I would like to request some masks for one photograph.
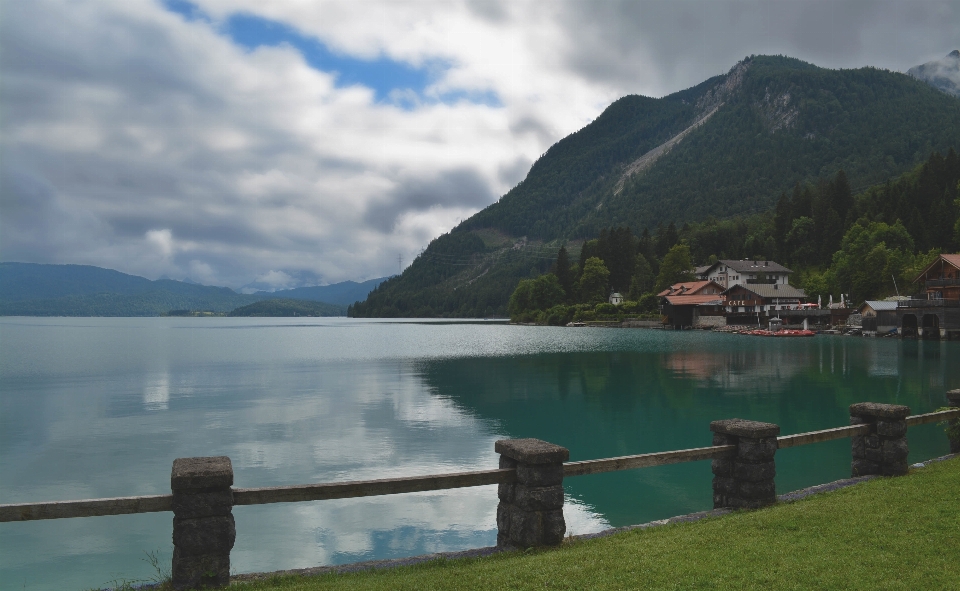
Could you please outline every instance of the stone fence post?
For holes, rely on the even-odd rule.
[[[946,393],[948,404],[951,408],[960,408],[960,390],[951,390]],[[951,453],[960,453],[960,434],[956,437],[950,437],[950,449]],[[960,419],[955,419],[949,422],[953,428],[960,430]]]
[[[714,508],[744,508],[755,509],[776,503],[775,474],[775,454],[778,447],[777,437],[781,428],[775,424],[739,419],[712,421],[709,427],[713,433],[713,446],[735,445],[737,449],[733,457],[712,460]]]
[[[517,474],[516,483],[499,484],[498,495],[500,500],[497,511],[498,546],[523,548],[560,545],[566,531],[562,508],[564,499],[563,478],[563,463],[569,459],[569,451],[565,448],[537,439],[508,439],[495,442],[495,451],[500,454],[499,468],[515,468]]]
[[[868,435],[853,437],[851,444],[852,454],[851,473],[853,477],[872,475],[897,476],[906,474],[908,470],[907,458],[909,450],[906,436],[907,432],[906,418],[910,413],[910,408],[906,406],[867,402],[851,404],[849,408],[851,425],[869,424],[872,428]]]
[[[198,589],[202,587],[221,587],[229,584],[230,570],[230,552],[235,542],[236,532],[234,519],[232,514],[233,498],[232,488],[233,478],[232,464],[228,456],[212,457],[178,458],[173,463],[171,478],[171,487],[173,495],[173,535],[172,584],[175,589]]]

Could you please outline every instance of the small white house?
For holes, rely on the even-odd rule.
[[[609,297],[609,303],[615,305],[620,305],[623,301],[623,296],[618,292],[612,292]]]

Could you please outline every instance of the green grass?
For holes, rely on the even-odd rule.
[[[960,458],[929,465],[905,477],[878,479],[841,490],[753,512],[741,512],[697,522],[632,531],[601,539],[568,542],[558,549],[501,554],[481,559],[438,560],[407,567],[346,574],[330,574],[313,577],[290,576],[232,585],[237,590],[416,589],[673,589],[681,590],[734,589],[782,590],[915,589],[935,590],[960,589]]]

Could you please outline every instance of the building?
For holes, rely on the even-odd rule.
[[[612,292],[609,298],[609,303],[613,305],[618,306],[623,302],[623,296],[618,292]]]
[[[777,283],[767,284],[762,282],[754,284],[736,284],[724,291],[725,303],[725,309],[728,324],[755,324],[766,325],[765,319],[776,317],[789,317],[805,315],[805,311],[800,308],[807,296],[804,291],[787,284]]]
[[[696,272],[701,280],[713,281],[726,289],[739,285],[774,284],[785,285],[789,284],[789,275],[793,271],[773,261],[765,260],[720,260],[711,265],[696,268]]]
[[[912,298],[899,301],[897,308],[898,327],[901,337],[913,338],[938,339],[942,338],[953,339],[960,338],[960,254],[942,254],[929,265],[913,280],[919,285],[920,293]]]
[[[695,281],[675,284],[658,294],[661,300],[661,311],[665,319],[664,323],[678,329],[693,326],[725,326],[723,287],[712,281]]]
[[[898,327],[897,309],[898,305],[898,301],[871,301],[867,300],[858,310],[862,317],[862,329],[880,334],[895,332]]]
[[[936,260],[925,268],[913,282],[919,283],[922,291],[926,295],[926,299],[960,300],[960,254],[941,254]]]

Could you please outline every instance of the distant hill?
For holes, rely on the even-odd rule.
[[[908,75],[923,81],[944,92],[960,98],[960,50],[954,50],[942,59],[916,66],[908,70]]]
[[[388,278],[383,277],[361,282],[348,281],[324,286],[303,287],[273,292],[258,292],[254,295],[262,295],[266,297],[279,297],[283,298],[324,302],[346,306],[365,299],[371,291]]]
[[[347,282],[319,288],[303,288],[273,293],[239,294],[226,287],[206,286],[167,279],[153,281],[113,270],[84,265],[51,265],[28,263],[6,262],[0,264],[0,315],[49,316],[157,316],[166,314],[173,310],[203,310],[224,313],[262,300],[283,298],[315,300],[322,290],[341,300],[327,304],[333,316],[341,314],[347,297],[364,298],[367,292],[363,291],[368,283]]]
[[[352,316],[476,317],[506,314],[507,299],[519,280],[547,271],[562,242],[577,248],[580,241],[597,237],[602,228],[627,225],[638,235],[661,224],[682,224],[772,211],[780,195],[800,184],[815,183],[844,170],[854,192],[913,169],[936,151],[945,154],[960,139],[960,101],[908,75],[877,69],[829,70],[785,56],[757,56],[743,60],[726,74],[660,99],[628,95],[611,104],[594,122],[556,143],[534,164],[525,179],[495,203],[433,241],[402,275],[383,282],[366,301],[351,307]]]
[[[253,303],[233,310],[227,315],[233,317],[321,317],[344,316],[346,312],[346,306],[330,304],[322,302],[291,299],[269,299]]]

